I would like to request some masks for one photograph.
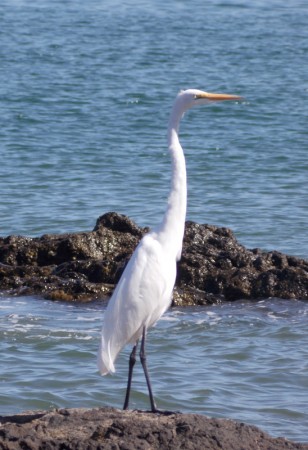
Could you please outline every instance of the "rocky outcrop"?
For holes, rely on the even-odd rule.
[[[58,235],[45,235],[35,238],[16,236],[0,237],[0,290],[17,295],[37,294],[52,299],[88,301],[94,299],[101,299],[109,297],[135,247],[149,228],[140,228],[127,217],[114,213],[107,213],[99,218],[93,231]],[[178,265],[178,273],[173,301],[175,305],[188,305],[212,303],[227,300],[264,298],[269,297],[308,299],[308,261],[276,252],[264,252],[258,249],[248,250],[237,241],[230,229],[187,222],[184,240],[182,258]]]
[[[50,412],[35,411],[7,417],[0,417],[0,450],[7,450],[114,450],[135,450],[139,449],[148,450],[176,450],[181,449],[190,450],[237,450],[241,449],[250,450],[308,450],[308,444],[295,443],[282,438],[273,438],[256,427],[225,419],[214,419],[195,414],[156,414],[134,411],[122,411],[111,408],[99,409],[63,409]]]

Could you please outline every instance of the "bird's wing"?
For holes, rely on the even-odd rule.
[[[144,325],[147,329],[156,322],[169,306],[176,273],[176,267],[174,258],[168,258],[159,242],[150,234],[150,233],[142,239],[127,265],[106,309],[98,361],[99,368],[102,374],[114,371],[114,362],[120,350],[129,342],[134,342],[141,336]]]

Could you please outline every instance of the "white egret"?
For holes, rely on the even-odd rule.
[[[176,274],[176,262],[180,259],[181,255],[186,213],[186,199],[187,195],[185,157],[178,138],[179,123],[185,111],[194,106],[227,100],[241,100],[240,96],[234,95],[209,93],[193,89],[179,92],[174,103],[169,122],[168,133],[168,144],[172,162],[172,174],[171,187],[166,211],[161,224],[144,236],[135,250],[124,271],[116,287],[105,312],[98,358],[98,366],[100,373],[104,375],[115,371],[114,362],[121,349],[128,343],[132,343],[133,347],[129,361],[129,369],[126,395],[123,410],[128,408],[133,369],[136,359],[138,342],[141,337],[140,358],[147,384],[152,412],[157,412],[146,363],[145,346],[146,333],[149,328],[154,325],[170,305]]]

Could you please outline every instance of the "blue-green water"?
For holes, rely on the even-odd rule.
[[[308,254],[307,209],[307,113],[308,109],[307,74],[308,69],[307,22],[308,14],[306,2],[260,1],[213,1],[171,2],[153,1],[121,2],[97,0],[67,2],[40,0],[29,2],[12,0],[3,3],[0,14],[1,57],[0,84],[1,197],[0,202],[1,234],[18,234],[37,235],[44,233],[91,229],[100,214],[112,210],[127,214],[141,225],[153,225],[158,223],[164,210],[169,183],[169,157],[166,148],[166,126],[172,102],[179,89],[189,87],[240,94],[247,98],[243,104],[225,104],[189,111],[182,124],[182,142],[186,152],[189,182],[188,220],[231,227],[246,246],[279,250],[304,257]]]
[[[239,302],[210,307],[175,309],[168,312],[148,334],[148,360],[155,397],[160,408],[185,412],[195,412],[217,417],[231,418],[256,425],[276,436],[285,436],[293,440],[308,441],[308,336],[307,332],[308,304],[304,302],[273,299],[256,302]],[[112,376],[101,377],[96,370],[96,355],[103,313],[101,304],[77,305],[26,298],[5,298],[0,303],[0,331],[1,353],[0,380],[0,410],[3,415],[30,409],[46,409],[58,407],[97,407],[109,405],[121,408],[124,401],[128,364],[129,346],[121,353],[116,363],[116,373]],[[140,363],[136,364],[130,408],[149,408],[146,385]]]
[[[246,101],[196,109],[186,114],[181,127],[181,139],[186,154],[189,186],[188,219],[232,228],[245,246],[273,249],[306,258],[308,253],[307,209],[307,137],[308,7],[305,1],[206,1],[89,1],[3,0],[0,9],[0,234],[36,235],[92,229],[98,216],[110,209],[128,215],[140,225],[156,225],[164,211],[170,176],[169,158],[166,146],[166,126],[172,102],[179,89],[190,87],[243,95]],[[264,303],[226,305],[220,308],[170,312],[149,335],[153,381],[160,406],[236,418],[261,426],[274,434],[308,442],[307,393],[307,303],[268,301]],[[95,366],[97,335],[104,314],[101,304],[85,307],[43,302],[33,299],[14,299],[4,296],[0,302],[1,336],[0,400],[1,414],[39,407],[121,405],[126,377],[125,353],[119,361],[116,377],[99,378]],[[142,376],[138,373],[134,406],[147,406]]]

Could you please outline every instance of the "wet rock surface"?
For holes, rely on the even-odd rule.
[[[51,299],[86,301],[97,299],[108,299],[134,249],[141,238],[149,229],[139,227],[127,217],[116,213],[107,213],[98,219],[93,231],[58,235],[45,235],[34,238],[19,236],[0,237],[0,290],[8,292],[13,295],[39,295]],[[308,299],[308,261],[276,252],[264,252],[259,249],[248,250],[238,242],[230,229],[187,222],[184,240],[182,258],[178,265],[178,274],[174,292],[173,305],[191,305],[213,303],[225,300],[250,299],[273,297],[292,299]]]
[[[62,409],[49,412],[32,411],[13,416],[0,417],[0,450],[79,450],[83,449],[92,450],[106,449],[119,450],[145,450],[166,449],[173,450],[184,449],[237,450],[241,449],[250,450],[308,450],[308,444],[295,443],[283,438],[273,438],[266,433],[256,427],[226,419],[215,419],[195,414],[179,414],[164,415],[133,411],[122,411],[111,408],[102,408],[98,409]]]

